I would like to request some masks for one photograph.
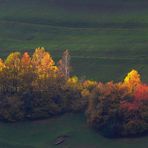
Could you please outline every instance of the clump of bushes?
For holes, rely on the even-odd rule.
[[[89,97],[88,98],[88,108],[86,113],[88,122],[92,127],[100,131],[103,135],[111,137],[128,136],[140,135],[148,133],[148,86],[142,84],[140,80],[140,75],[136,72],[138,71],[132,70],[125,79],[123,83],[115,83],[111,82],[107,83],[98,83],[98,84],[91,92]]]
[[[67,50],[64,52],[62,57],[56,66],[49,52],[46,52],[44,48],[37,48],[31,57],[27,52],[22,55],[18,52],[11,53],[4,61],[0,58],[0,119],[6,121],[13,121],[29,119],[36,119],[48,117],[60,114],[69,111],[79,111],[83,109],[86,101],[83,101],[83,96],[81,92],[83,88],[82,84],[79,81],[77,77],[70,77],[70,66],[69,62],[70,56]]]
[[[61,114],[67,112],[79,112],[81,111],[86,112],[86,117],[89,125],[96,129],[104,135],[112,137],[125,136],[131,136],[144,134],[148,132],[148,86],[141,82],[140,76],[136,70],[132,70],[126,77],[123,82],[117,83],[110,82],[106,83],[97,82],[89,80],[79,80],[78,77],[70,75],[70,56],[67,50],[64,52],[61,59],[56,65],[49,52],[46,52],[44,48],[37,48],[31,57],[26,51],[22,56],[19,52],[12,53],[4,60],[0,59],[0,120],[5,121],[14,122],[20,120],[45,118]]]

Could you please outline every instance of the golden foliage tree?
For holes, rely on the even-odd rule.
[[[128,73],[124,80],[123,84],[128,87],[130,92],[133,92],[138,85],[142,83],[141,82],[140,74],[138,73],[139,72],[133,69],[132,71]]]

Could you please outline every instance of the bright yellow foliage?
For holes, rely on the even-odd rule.
[[[0,59],[0,71],[2,71],[5,66],[5,65],[2,59]]]
[[[48,52],[45,52],[43,58],[41,60],[41,65],[43,66],[47,66],[45,67],[49,68],[55,64],[51,56]]]
[[[18,52],[14,52],[12,53],[6,58],[5,63],[7,65],[13,67],[13,66],[17,67],[20,62],[20,53]]]
[[[93,87],[97,85],[97,82],[95,81],[87,80],[83,82],[83,86],[84,88],[88,88]]]
[[[130,91],[133,91],[140,83],[141,85],[141,81],[140,74],[138,73],[139,72],[133,69],[131,72],[130,71],[126,77],[125,76],[124,83],[123,84],[128,87]]]
[[[30,64],[31,60],[31,58],[29,54],[27,53],[29,52],[25,52],[22,57],[21,60],[22,66],[28,66]]]
[[[71,86],[75,86],[78,82],[79,81],[77,76],[72,76],[74,77],[70,77],[67,81],[67,83]]]
[[[35,51],[32,57],[32,62],[31,62],[33,67],[35,68],[36,72],[37,73],[39,78],[42,79],[50,77],[56,77],[56,76],[58,69],[56,65],[55,67],[55,63],[51,56],[49,52],[46,52],[44,48],[42,47],[43,48],[39,48],[35,49]]]
[[[35,66],[36,65],[40,64],[43,57],[45,53],[45,49],[43,47],[41,48],[36,48],[34,53],[33,54],[32,58],[32,62]]]

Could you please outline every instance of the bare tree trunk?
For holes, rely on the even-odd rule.
[[[60,71],[64,76],[66,80],[69,79],[70,75],[70,55],[68,50],[64,51],[62,58],[59,62],[58,61]]]

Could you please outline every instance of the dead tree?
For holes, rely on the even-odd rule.
[[[64,76],[66,80],[69,79],[70,75],[70,55],[68,50],[65,50],[62,56],[61,60],[59,60],[58,65],[60,73]]]

